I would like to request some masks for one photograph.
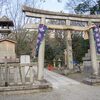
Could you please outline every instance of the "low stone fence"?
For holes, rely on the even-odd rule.
[[[6,63],[0,63],[0,86],[4,86],[15,85],[20,85],[29,84],[33,84],[34,79],[36,78],[34,77],[36,73],[35,72],[33,68],[33,67],[37,65],[34,63],[26,64],[14,63],[10,63],[4,62]]]

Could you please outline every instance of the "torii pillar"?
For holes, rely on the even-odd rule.
[[[37,73],[38,71],[37,75],[38,73],[37,78],[39,80],[43,80],[44,74],[44,60],[45,46],[45,36],[41,43],[39,50],[38,59],[38,68]],[[45,24],[45,17],[42,17],[41,20],[41,24]]]
[[[73,68],[73,56],[72,45],[72,41],[71,34],[70,30],[67,30],[66,37],[66,46],[67,50],[66,48],[67,52],[67,66],[71,71]],[[70,25],[70,20],[66,20],[66,25]]]
[[[90,29],[89,36],[90,46],[91,60],[93,71],[93,75],[94,75],[98,76],[99,72],[99,66],[97,62],[97,58],[96,49],[95,43],[93,35],[93,31],[94,30]],[[91,25],[91,22],[88,23]]]

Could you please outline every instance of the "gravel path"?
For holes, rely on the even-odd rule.
[[[0,100],[100,100],[100,86],[91,86],[85,85],[81,83],[75,81],[66,77],[64,77],[61,75],[56,74],[51,72],[46,71],[45,78],[50,77],[47,79],[51,81],[49,82],[51,82],[53,86],[53,90],[49,92],[33,93],[29,94],[25,94],[11,95],[4,95],[6,94],[0,95]],[[60,81],[59,79],[60,76]],[[60,84],[62,85],[59,85]]]

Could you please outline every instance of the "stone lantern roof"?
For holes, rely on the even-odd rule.
[[[8,18],[5,16],[4,16],[0,18],[0,26],[14,26],[13,21]]]
[[[1,33],[6,35],[11,33],[11,29],[9,29],[9,27],[13,27],[14,26],[13,21],[8,18],[5,16],[4,16],[0,18],[0,33]]]

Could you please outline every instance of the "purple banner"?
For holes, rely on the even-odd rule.
[[[94,37],[96,44],[96,50],[99,55],[100,53],[100,35],[99,26],[97,26],[93,28],[94,36]]]
[[[37,43],[36,48],[35,57],[38,57],[39,48],[44,37],[47,29],[47,26],[42,24],[39,24],[38,33]]]

